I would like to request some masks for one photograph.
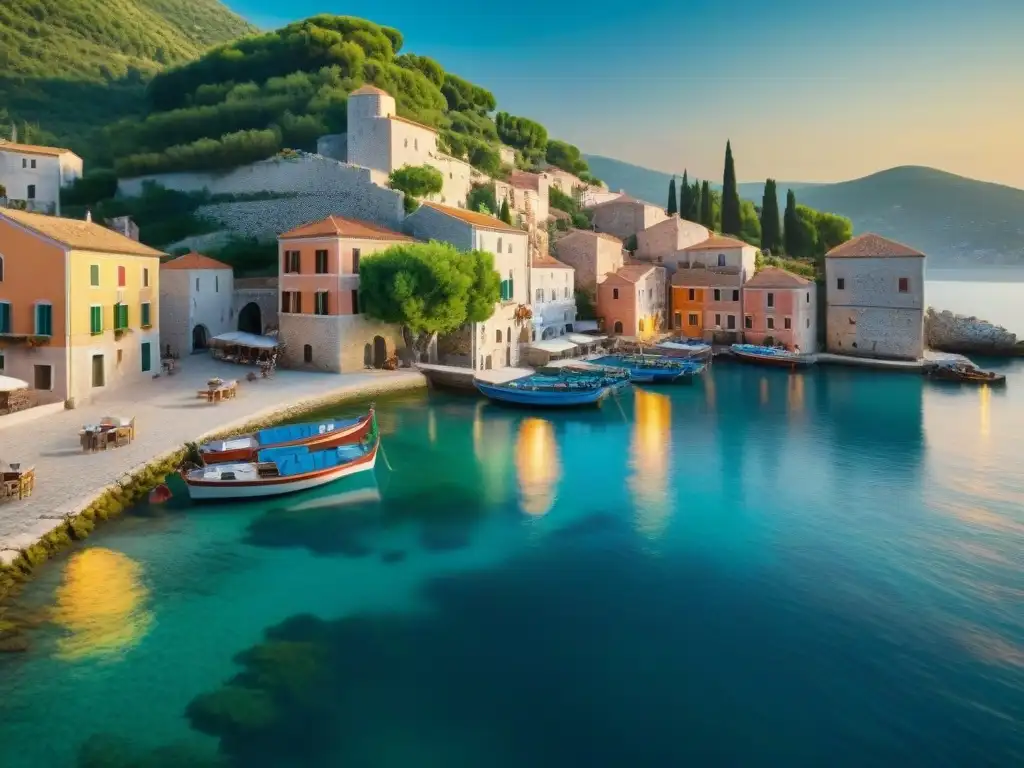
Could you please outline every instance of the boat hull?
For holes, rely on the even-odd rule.
[[[800,358],[795,356],[773,355],[759,355],[755,353],[743,352],[733,350],[732,355],[738,360],[745,363],[788,369],[792,370],[797,369],[807,368],[813,365],[813,359]]]
[[[204,463],[208,465],[224,463],[236,463],[254,461],[260,450],[304,445],[312,451],[329,449],[342,445],[359,442],[369,433],[372,427],[372,414],[368,414],[354,424],[301,440],[274,443],[269,445],[257,445],[231,450],[214,451],[199,449]]]
[[[611,387],[604,387],[557,392],[548,390],[536,390],[516,389],[494,385],[477,381],[476,386],[479,392],[490,399],[497,402],[509,404],[552,408],[579,407],[597,405],[611,391]]]
[[[379,444],[379,439],[371,451],[361,458],[332,468],[290,477],[274,477],[240,481],[228,481],[193,479],[184,478],[190,499],[197,501],[230,501],[279,496],[316,488],[362,472],[374,470]]]
[[[964,374],[953,372],[948,372],[941,369],[936,369],[925,373],[931,380],[957,384],[1005,386],[1006,381],[1005,376],[1001,374],[995,374],[991,376],[984,374]]]

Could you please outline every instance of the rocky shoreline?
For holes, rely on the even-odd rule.
[[[924,320],[925,342],[927,347],[936,350],[958,353],[997,356],[1024,356],[1024,341],[1019,341],[1016,335],[1010,332],[1005,328],[975,317],[956,314],[947,310],[938,310],[930,306],[926,311]]]

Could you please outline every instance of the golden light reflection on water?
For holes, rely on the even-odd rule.
[[[149,594],[142,581],[142,570],[138,563],[121,553],[101,548],[91,548],[77,553],[70,558],[65,569],[64,580],[56,593],[56,606],[52,615],[53,622],[69,632],[57,642],[57,657],[66,661],[117,655],[137,644],[151,627],[153,616],[147,605]]]
[[[713,409],[716,402],[716,397],[714,379],[712,375],[706,373],[703,377],[703,388],[704,388],[706,404],[709,409]]]
[[[768,404],[769,400],[769,386],[767,378],[762,376],[759,383],[760,403],[763,406]]]
[[[486,401],[480,401],[474,411],[473,428],[473,436],[474,454],[482,470],[485,501],[492,503],[500,502],[505,496],[511,441],[510,419],[491,414],[485,419],[484,412]]]
[[[428,439],[430,444],[433,445],[437,443],[437,426],[435,409],[431,406],[428,410],[428,421],[427,425],[428,429]]]
[[[635,525],[638,533],[652,539],[659,538],[667,526],[671,511],[668,481],[671,450],[671,401],[669,397],[658,393],[637,389],[635,393],[635,419],[631,443],[631,471],[628,482],[636,507]]]
[[[515,463],[518,477],[520,506],[525,513],[534,516],[541,516],[547,513],[553,505],[556,497],[557,485],[561,477],[561,468],[553,425],[549,421],[538,418],[527,418],[520,424],[515,453]]]
[[[801,374],[791,374],[788,379],[787,400],[788,410],[791,415],[803,414],[805,407],[805,377]]]
[[[991,388],[986,384],[979,387],[979,420],[980,424],[979,433],[981,437],[986,438],[990,437],[991,425],[990,416],[991,400]]]

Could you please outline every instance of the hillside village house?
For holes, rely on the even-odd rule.
[[[502,144],[498,149],[500,160],[503,165],[513,166],[515,162],[515,151],[512,147]]]
[[[685,249],[707,241],[712,237],[712,233],[702,225],[677,217],[673,216],[636,233],[637,245],[635,258],[662,264],[671,276],[680,262],[690,264],[690,258]]]
[[[177,355],[186,355],[206,349],[211,338],[235,329],[233,305],[234,296],[233,271],[229,265],[198,253],[191,252],[160,264],[160,294],[159,311],[162,349]]]
[[[706,338],[717,341],[739,341],[741,332],[742,296],[743,276],[739,269],[726,267],[709,269],[699,264],[693,267],[681,266],[671,277],[671,297],[672,327],[688,338]]]
[[[346,141],[347,163],[378,171],[385,176],[406,165],[416,166],[427,165],[435,168],[441,173],[444,185],[440,194],[436,196],[438,201],[449,205],[464,207],[471,188],[472,169],[469,163],[441,152],[438,146],[438,132],[434,129],[397,115],[395,99],[385,91],[370,85],[365,85],[349,93],[347,105],[348,132]],[[379,182],[386,183],[386,177]]]
[[[370,367],[382,368],[387,358],[404,345],[400,327],[373,321],[359,312],[359,260],[400,243],[415,242],[413,237],[367,222],[330,215],[325,219],[300,226],[279,236],[279,290],[280,294],[279,339],[283,344],[284,359],[289,365],[333,372],[351,372]]]
[[[615,272],[624,265],[624,255],[622,241],[613,235],[586,230],[575,230],[557,240],[554,245],[558,260],[574,268],[575,287],[585,292],[596,302],[598,284],[603,281],[607,274]]]
[[[817,308],[816,287],[815,282],[776,267],[767,267],[748,280],[743,287],[744,338],[748,343],[761,344],[772,342],[781,344],[791,351],[807,354],[817,351]]]
[[[60,215],[60,190],[83,175],[83,160],[68,149],[22,144],[0,140],[0,184],[5,188],[8,205],[15,201],[23,203],[26,210]]]
[[[420,240],[436,240],[449,243],[461,250],[480,249],[494,254],[494,266],[501,279],[501,297],[495,306],[494,314],[485,322],[475,323],[462,334],[456,334],[457,341],[451,349],[451,356],[465,359],[469,366],[475,370],[516,366],[519,362],[519,344],[531,341],[532,333],[527,320],[516,318],[518,308],[529,304],[528,233],[481,213],[425,202],[406,219],[406,230]]]
[[[625,195],[624,189],[614,192],[601,187],[589,186],[581,192],[580,196],[579,203],[582,208],[592,209],[599,205],[619,198]]]
[[[727,236],[711,234],[708,238],[684,247],[672,258],[677,268],[682,265],[693,266],[702,266],[706,268],[726,268],[740,271],[744,282],[753,276],[758,249],[741,240]]]
[[[611,234],[624,240],[668,218],[663,208],[631,197],[623,194],[611,200],[593,206],[593,226],[596,231]]]
[[[573,268],[549,256],[540,256],[533,260],[530,267],[530,290],[532,291],[533,337],[541,340],[553,338],[573,331],[576,318],[576,310],[574,276]]]
[[[626,264],[613,273],[607,275],[597,288],[597,315],[605,332],[613,334],[645,339],[664,329],[666,293],[665,270],[659,266],[642,263]]]
[[[580,196],[590,185],[583,181],[573,174],[554,166],[550,166],[545,170],[544,174],[548,181],[550,186],[557,189],[564,194],[575,199]]]
[[[505,199],[509,201],[510,212],[518,213],[523,223],[533,223],[544,228],[549,217],[549,181],[546,175],[517,170],[510,173],[508,182],[495,180],[495,197],[499,207]]]
[[[875,234],[867,233],[853,238],[828,252],[825,259],[827,314],[827,351],[841,354],[916,360],[922,357],[924,349],[925,255],[910,247]]]
[[[164,254],[90,221],[74,220],[15,210],[0,210],[0,345],[0,373],[27,381],[44,399],[84,401],[109,388],[150,379],[159,360],[159,259]]]

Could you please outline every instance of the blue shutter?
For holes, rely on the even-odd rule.
[[[10,326],[11,319],[10,304],[5,302],[0,303],[0,333],[11,333],[11,324]]]

